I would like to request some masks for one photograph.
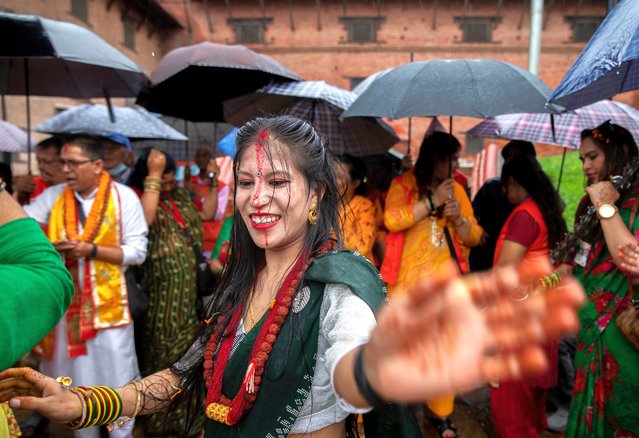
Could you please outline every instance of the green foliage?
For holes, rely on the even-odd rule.
[[[559,193],[566,206],[563,215],[569,230],[572,231],[575,211],[580,200],[584,196],[585,178],[582,171],[578,150],[568,150],[565,156],[565,161],[559,189]],[[555,186],[557,186],[562,160],[562,154],[554,156],[539,157],[538,160],[546,173]]]

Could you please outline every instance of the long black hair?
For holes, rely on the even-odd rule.
[[[429,187],[432,182],[434,169],[436,162],[447,158],[450,160],[461,148],[461,144],[455,136],[447,133],[436,131],[424,137],[420,148],[419,155],[414,168],[414,172],[421,199],[426,195]]]
[[[318,224],[308,226],[301,253],[314,258],[328,242],[334,241],[341,244],[341,233],[339,223],[340,198],[333,158],[325,146],[325,141],[309,123],[297,118],[287,115],[253,119],[240,128],[236,135],[236,152],[234,162],[235,184],[237,189],[238,180],[237,173],[246,150],[259,142],[264,146],[263,151],[270,161],[275,154],[286,165],[294,168],[304,176],[308,195],[317,194]],[[241,215],[236,208],[229,244],[228,260],[212,298],[205,312],[207,319],[221,313],[232,314],[240,307],[244,306],[259,270],[265,260],[265,251],[255,244]],[[170,406],[171,415],[179,405],[186,405],[187,432],[202,414],[206,390],[203,375],[203,359],[201,355],[197,360],[189,361],[186,368],[173,366],[172,370],[182,379],[183,394]],[[203,349],[212,333],[212,325],[203,324],[200,332],[191,347],[196,351]]]
[[[563,237],[567,230],[566,224],[562,215],[563,207],[563,203],[557,191],[535,157],[526,154],[522,154],[514,157],[504,163],[501,174],[502,184],[506,185],[511,179],[524,188],[539,207],[546,226],[548,230],[548,244],[551,250]]]
[[[337,155],[337,160],[342,164],[347,166],[347,171],[351,180],[360,182],[354,193],[357,195],[365,196],[368,192],[367,180],[368,180],[366,167],[363,161],[359,158],[349,154]]]
[[[604,155],[604,163],[601,174],[599,176],[599,180],[609,180],[611,176],[621,175],[625,166],[629,164],[638,154],[637,145],[631,133],[625,128],[619,125],[607,121],[593,129],[586,129],[581,132],[581,140],[589,138],[601,149]],[[576,211],[575,218],[577,219],[586,212],[588,208],[592,203],[589,197],[585,196],[580,203]],[[603,231],[597,221],[591,235],[590,240],[595,241],[603,238]],[[632,184],[628,190],[634,190],[636,185]],[[622,197],[627,193],[622,191],[619,193]]]

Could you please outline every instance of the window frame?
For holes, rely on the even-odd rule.
[[[575,43],[587,43],[605,18],[605,16],[591,15],[578,16],[572,15],[568,15],[564,17],[565,22],[569,23],[571,28],[572,33],[571,37],[570,42]],[[575,37],[577,36],[576,29],[578,25],[586,25],[584,24],[592,25],[594,28],[593,32],[585,39],[582,38],[578,39]]]
[[[258,18],[227,18],[227,22],[233,29],[235,36],[235,43],[240,44],[249,45],[266,44],[266,34],[267,26],[273,22],[273,18],[269,17],[262,17]],[[247,40],[242,30],[244,27],[253,25],[257,27],[257,40]]]
[[[454,16],[454,22],[458,24],[462,33],[461,43],[476,44],[488,44],[495,43],[493,36],[493,30],[503,19],[499,16]],[[469,33],[466,27],[468,25],[477,25],[482,23],[485,27],[487,32],[488,38],[487,40],[474,40],[469,38]]]
[[[121,19],[123,26],[123,45],[131,50],[135,50],[136,34],[136,27],[137,23],[135,19],[127,13],[123,13]],[[127,36],[129,31],[131,31],[130,38]]]
[[[70,0],[70,15],[86,23],[88,23],[89,9],[88,0]],[[79,2],[83,4],[78,9],[79,3]]]
[[[347,32],[347,38],[345,42],[351,44],[371,44],[384,43],[378,37],[380,26],[386,21],[386,17],[380,16],[339,16],[339,22],[344,25]],[[364,38],[360,39],[356,38],[356,31],[355,26],[366,23],[369,27],[370,33],[370,38]]]

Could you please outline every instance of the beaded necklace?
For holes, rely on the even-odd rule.
[[[95,237],[102,222],[107,205],[111,179],[108,173],[104,169],[100,175],[98,186],[98,190],[90,211],[84,224],[82,234],[78,235],[77,222],[78,212],[74,193],[67,184],[64,194],[65,198],[64,207],[64,216],[65,228],[68,239],[73,240],[78,240],[86,242],[91,242]]]
[[[264,369],[270,353],[288,313],[302,276],[312,259],[302,254],[296,261],[291,271],[286,277],[275,298],[274,304],[269,311],[253,346],[245,377],[239,390],[232,400],[222,394],[222,383],[224,372],[229,360],[238,325],[244,310],[241,305],[229,319],[226,313],[217,317],[212,334],[207,345],[204,355],[204,376],[207,388],[206,409],[206,416],[211,419],[227,425],[235,425],[247,411],[251,409],[257,397]],[[216,359],[214,354],[219,343],[220,345]],[[224,340],[220,341],[224,332]]]

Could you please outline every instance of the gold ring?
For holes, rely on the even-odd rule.
[[[64,376],[60,376],[55,379],[55,380],[63,386],[65,387],[69,387],[72,383],[73,382],[71,377]]]

